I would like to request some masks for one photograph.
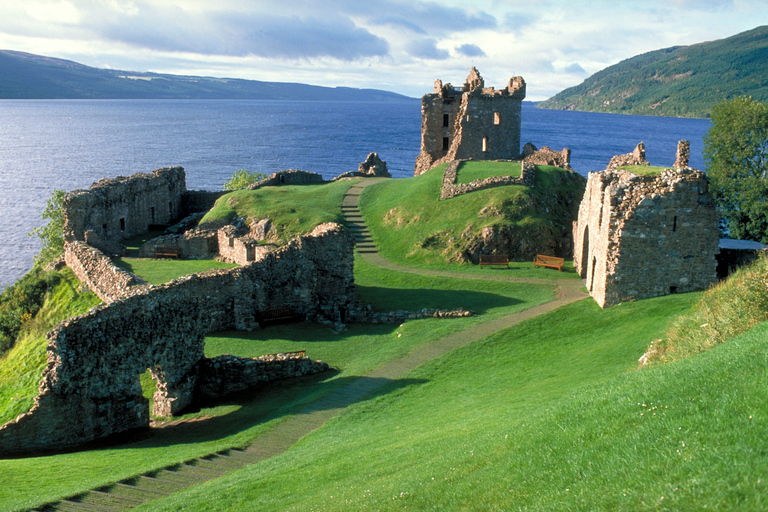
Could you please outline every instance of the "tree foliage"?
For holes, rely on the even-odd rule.
[[[64,245],[63,231],[64,221],[64,216],[62,207],[65,191],[55,189],[48,201],[42,215],[42,219],[48,219],[48,223],[41,227],[35,228],[29,236],[38,236],[42,243],[42,248],[35,258],[35,264],[41,267],[53,261],[63,253]]]
[[[240,169],[234,173],[228,182],[223,185],[224,190],[231,191],[243,189],[256,181],[266,178],[267,174],[256,172],[249,172],[244,169]]]
[[[54,286],[59,281],[59,275],[54,272],[45,272],[35,268],[18,280],[15,284],[4,289],[0,295],[0,357],[13,347],[20,332],[34,317],[40,309],[44,301],[46,292]]]
[[[712,124],[704,140],[704,155],[710,180],[710,188],[722,213],[723,219],[732,237],[768,243],[768,105],[746,97],[739,97],[719,103],[713,109],[711,120]]]

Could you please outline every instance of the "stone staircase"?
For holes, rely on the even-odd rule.
[[[360,195],[365,187],[381,180],[366,179],[362,183],[352,186],[347,192],[342,201],[341,207],[349,230],[353,234],[358,252],[362,254],[370,254],[378,252],[367,226],[364,221],[358,206],[358,202]]]

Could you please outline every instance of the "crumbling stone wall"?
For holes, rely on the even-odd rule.
[[[48,333],[48,365],[43,375],[39,394],[31,411],[0,428],[0,454],[62,448],[149,424],[148,405],[141,392],[138,375],[149,369],[157,381],[155,412],[162,415],[175,415],[194,400],[206,332],[233,328],[244,330],[259,327],[256,319],[259,311],[287,307],[295,314],[309,319],[322,317],[334,320],[355,301],[353,267],[353,238],[345,228],[335,224],[323,224],[306,236],[297,238],[253,264],[228,270],[214,270],[184,277],[160,286],[139,287],[112,302],[95,307],[86,314],[66,320]]]
[[[198,229],[194,229],[180,234],[159,236],[144,243],[139,250],[139,257],[146,258],[154,258],[156,248],[171,247],[179,248],[181,252],[181,257],[185,259],[209,259],[216,256],[218,249],[218,241],[217,232],[210,230]]]
[[[606,169],[614,170],[624,166],[639,165],[649,165],[645,158],[645,146],[643,142],[640,142],[631,153],[613,156]]]
[[[220,259],[229,262],[243,265],[260,260],[273,250],[275,246],[268,246],[260,245],[256,239],[249,235],[237,236],[236,227],[232,225],[227,225],[217,231],[218,248],[218,252]]]
[[[684,169],[689,167],[690,151],[690,142],[687,140],[682,140],[678,142],[676,154],[676,158],[675,162],[673,166],[676,169]]]
[[[76,241],[65,244],[64,259],[67,266],[74,272],[78,279],[99,297],[104,302],[113,302],[137,287],[142,287],[147,285],[146,281],[132,273],[114,264],[111,259],[102,252],[82,242]]]
[[[85,240],[85,232],[91,231],[98,236],[91,239],[90,243],[97,244],[99,240],[114,242],[147,231],[151,224],[168,224],[180,217],[183,211],[182,198],[187,189],[183,167],[159,168],[149,174],[138,173],[130,177],[119,176],[112,179],[102,179],[95,183],[87,190],[76,190],[67,194],[63,200],[64,228],[66,241]],[[111,253],[110,247],[97,247]]]
[[[440,200],[449,199],[461,195],[480,190],[502,186],[515,185],[524,185],[530,187],[535,186],[535,167],[532,163],[526,162],[522,162],[521,175],[518,177],[507,176],[491,177],[480,180],[475,180],[467,184],[457,183],[459,169],[463,161],[459,160],[455,160],[449,164],[444,173],[441,189]]]
[[[451,84],[443,84],[441,80],[436,80],[433,93],[422,97],[422,128],[421,151],[416,161],[414,175],[419,175],[440,164],[458,159],[467,160],[497,160],[518,158],[520,151],[520,141],[522,101],[525,97],[526,84],[522,77],[512,77],[506,88],[499,90],[484,87],[484,80],[473,66],[462,89],[457,91]]]
[[[380,177],[391,178],[386,162],[382,160],[377,153],[373,152],[369,154],[364,162],[360,163],[357,171],[351,171],[343,173],[332,180],[334,181],[345,178],[358,177]]]
[[[690,170],[666,170],[658,176],[639,176],[625,170],[594,172],[589,174],[586,190],[579,211],[578,221],[574,223],[574,266],[586,281],[589,292],[602,308],[625,301],[704,289],[716,282],[716,259],[719,237],[719,217],[712,197],[708,190],[708,179],[702,171]]]
[[[266,178],[255,182],[246,188],[251,190],[267,186],[289,185],[306,184],[314,184],[325,183],[321,174],[305,171],[298,169],[290,169],[278,171],[270,175]]]
[[[523,161],[538,165],[549,165],[571,170],[570,162],[571,150],[565,147],[561,152],[557,152],[545,146],[539,150],[532,143],[528,142],[523,148],[521,155]]]

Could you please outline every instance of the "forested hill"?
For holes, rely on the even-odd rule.
[[[406,98],[401,95],[381,90],[338,87],[334,88],[292,83],[265,82],[252,80],[172,75],[94,68],[71,61],[12,51],[0,50],[0,99],[227,99],[354,100],[381,101]]]
[[[672,47],[643,54],[623,61],[594,74],[579,85],[565,90],[537,105],[541,108],[650,115],[696,117],[708,117],[713,106],[724,99],[736,96],[750,96],[759,101],[768,101],[768,26],[761,27],[724,39],[687,46]]]

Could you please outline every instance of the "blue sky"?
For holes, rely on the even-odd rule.
[[[768,23],[768,0],[648,0],[644,1],[520,0],[427,1],[415,0],[305,0],[277,1],[215,0],[0,0],[0,48],[65,58],[96,67],[144,71],[384,89],[415,97],[431,91],[435,78],[460,86],[472,65],[477,66],[488,86],[503,87],[511,76],[522,75],[528,84],[528,99],[540,100],[579,83],[598,70],[640,53],[677,45],[687,45],[726,37]]]

